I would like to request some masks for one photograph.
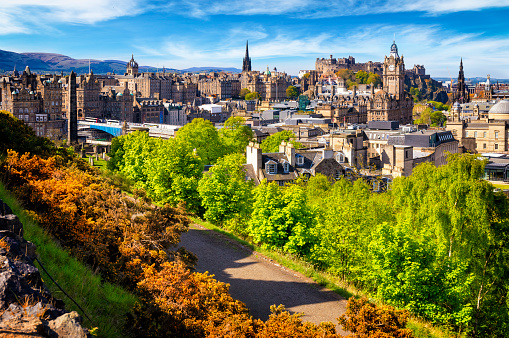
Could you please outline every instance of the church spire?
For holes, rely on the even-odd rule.
[[[246,51],[245,56],[243,60],[243,63],[242,72],[247,72],[251,71],[251,60],[249,56],[248,45],[248,41],[246,41]]]

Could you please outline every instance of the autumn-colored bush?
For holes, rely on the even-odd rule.
[[[347,310],[345,314],[338,318],[338,321],[345,331],[353,332],[347,337],[364,338],[409,338],[413,337],[411,329],[405,329],[408,318],[408,311],[395,309],[391,306],[377,306],[371,303],[370,304],[366,298],[356,299],[352,296],[348,301],[347,306]]]
[[[302,314],[290,314],[283,305],[276,306],[274,304],[271,308],[271,314],[266,322],[262,323],[258,323],[258,329],[256,335],[257,338],[286,338],[290,337],[299,338],[315,338],[322,337],[327,338],[342,337],[336,333],[335,325],[330,322],[324,322],[319,325],[314,324],[310,322],[306,322],[301,319]]]

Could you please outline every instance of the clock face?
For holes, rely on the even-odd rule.
[[[390,65],[389,68],[390,71],[394,71],[395,68],[394,65]]]

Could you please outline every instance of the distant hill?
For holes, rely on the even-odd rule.
[[[204,72],[224,72],[239,73],[243,70],[237,68],[229,67],[201,67],[190,67],[192,68],[182,69],[181,72],[199,73]]]
[[[17,53],[8,51],[0,50],[0,73],[13,71],[15,65],[18,71],[22,71],[28,65],[33,72],[40,73],[50,73],[61,72],[68,73],[73,70],[79,74],[84,74],[89,72],[89,59],[77,59],[64,55],[52,53]],[[90,59],[90,66],[93,72],[97,74],[115,73],[116,74],[124,74],[126,69],[127,62],[119,60],[102,60]],[[193,67],[188,69],[180,70],[169,68],[164,69],[168,72],[190,72],[194,73],[199,72],[223,71],[236,73],[242,70],[235,68],[211,67]],[[155,72],[163,69],[150,66],[139,66],[139,72]]]

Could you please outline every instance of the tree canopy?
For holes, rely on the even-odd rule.
[[[289,86],[286,90],[286,96],[289,98],[296,98],[299,94],[298,89],[294,86]]]
[[[296,148],[301,148],[304,146],[300,142],[293,140],[295,138],[295,134],[292,132],[287,130],[283,130],[267,137],[261,144],[261,148],[264,153],[279,152],[279,145],[284,141],[290,142]]]

